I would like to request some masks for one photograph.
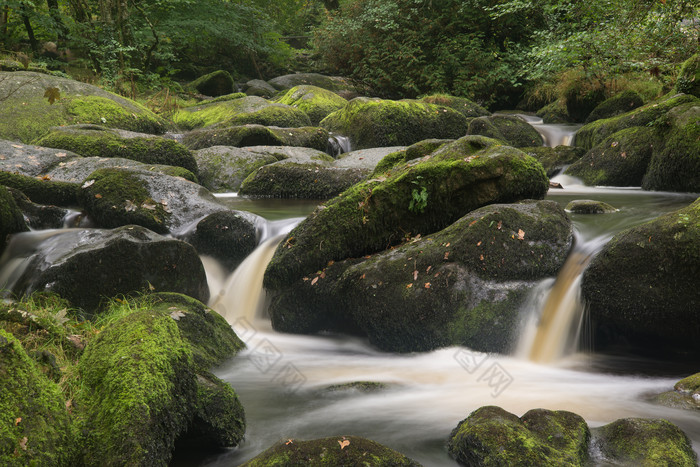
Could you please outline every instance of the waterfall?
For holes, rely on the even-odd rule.
[[[573,145],[576,132],[583,126],[579,124],[544,124],[543,119],[535,116],[522,114],[517,114],[517,116],[523,119],[537,130],[543,138],[544,142],[544,146],[551,147],[555,147],[560,145],[569,146]]]
[[[342,154],[346,153],[351,152],[352,148],[350,139],[348,137],[337,135],[331,135],[328,140],[327,153],[335,158]]]

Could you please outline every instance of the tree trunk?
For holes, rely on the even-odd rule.
[[[60,13],[58,4],[58,0],[47,0],[47,6],[49,10],[50,15],[55,24],[57,31],[57,39],[64,40],[67,36],[67,29],[65,25],[62,20]]]
[[[35,37],[33,29],[28,15],[26,11],[26,6],[21,6],[20,13],[27,32],[31,47],[34,52],[37,53],[39,52],[39,45]]]

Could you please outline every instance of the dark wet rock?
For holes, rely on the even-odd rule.
[[[43,205],[34,203],[20,191],[10,187],[10,192],[23,215],[29,228],[33,230],[55,229],[63,227],[64,221],[69,212],[68,209],[51,205]]]
[[[163,119],[137,103],[89,84],[50,75],[24,71],[0,72],[0,95],[7,96],[3,101],[3,117],[0,123],[0,138],[28,143],[45,134],[51,127],[82,123],[90,123],[146,133],[160,134],[165,132],[169,124]],[[43,96],[48,88],[57,88],[60,98],[52,104]]]
[[[500,140],[509,145],[516,147],[524,147],[539,146],[543,145],[543,141],[542,137],[533,127],[520,117],[509,115],[494,115],[492,116],[475,118],[469,121],[467,132],[468,135],[480,135]]]
[[[207,96],[220,96],[232,93],[234,92],[234,82],[232,77],[229,72],[222,70],[218,70],[200,77],[190,83],[187,87]]]
[[[58,385],[48,379],[27,354],[20,343],[12,334],[0,328],[0,414],[2,421],[0,425],[0,464],[5,466],[46,465],[75,465],[76,443],[74,433],[64,397]]]
[[[331,91],[311,85],[300,85],[291,89],[285,94],[276,99],[275,102],[291,106],[304,112],[308,115],[312,125],[317,125],[327,116],[331,113],[342,108],[347,104],[347,100],[341,97],[337,94]]]
[[[196,175],[198,170],[196,161],[188,149],[181,144],[173,140],[155,136],[128,132],[124,132],[94,125],[75,125],[71,126],[53,128],[49,133],[36,141],[37,145],[45,147],[68,150],[85,157],[115,157],[128,159],[150,164],[158,164],[182,167]]]
[[[613,213],[619,210],[609,204],[602,201],[583,199],[581,200],[574,200],[568,203],[565,209],[570,212],[578,214],[594,214]]]
[[[628,112],[643,105],[644,103],[640,95],[634,91],[630,90],[626,90],[604,101],[594,108],[585,121],[586,124],[599,119],[614,117]]]
[[[373,441],[355,436],[338,436],[307,441],[293,439],[281,441],[241,466],[242,467],[267,467],[271,466],[288,467],[303,465],[311,467],[330,466],[354,466],[383,467],[421,467],[418,463],[400,453]]]
[[[279,91],[265,81],[258,79],[254,79],[256,80],[251,80],[245,83],[244,90],[245,94],[255,96],[266,98],[271,98]]]
[[[602,457],[601,461],[616,465],[665,465],[693,467],[697,465],[697,457],[686,434],[681,431],[678,427],[666,420],[658,419],[629,418],[617,420],[604,426],[592,430],[594,448]]]
[[[69,301],[74,306],[83,308],[89,313],[97,309],[104,298],[130,294],[150,290],[179,292],[204,301],[208,300],[209,293],[203,266],[194,248],[184,242],[163,237],[139,226],[126,226],[113,230],[95,230],[79,229],[62,231],[48,237],[31,257],[25,270],[12,288],[12,292],[20,296],[39,291],[55,292]]]
[[[357,391],[366,393],[370,393],[384,390],[390,387],[388,384],[380,382],[366,381],[356,381],[352,382],[331,385],[323,389],[328,392],[353,391]]]
[[[536,112],[536,116],[543,118],[543,123],[548,124],[568,123],[574,120],[569,114],[564,99],[560,99],[546,105]]]
[[[28,227],[25,222],[22,212],[17,205],[13,196],[4,186],[0,185],[0,253],[5,248],[7,235],[20,232],[27,231]]]
[[[700,322],[695,318],[700,305],[700,290],[697,286],[697,278],[700,273],[700,199],[688,207],[662,216],[645,224],[625,230],[617,234],[592,261],[583,274],[582,293],[589,309],[595,344],[601,349],[613,345],[631,347],[640,353],[652,348],[659,352],[665,349],[700,353]]]
[[[566,167],[574,163],[583,157],[586,152],[584,149],[576,147],[559,145],[561,146],[549,147],[542,146],[521,148],[522,151],[538,160],[541,164],[550,178],[560,173]]]
[[[233,146],[237,147],[256,146],[286,146],[305,147],[325,151],[327,147],[329,134],[326,129],[315,127],[285,128],[248,124],[241,126],[235,126],[217,129],[205,129],[192,131],[184,135],[183,144],[192,149],[200,149],[215,146]]]
[[[461,464],[467,466],[527,466],[542,465],[559,466],[586,465],[588,458],[588,446],[590,432],[583,418],[571,412],[540,409],[530,410],[520,418],[496,406],[485,406],[474,411],[453,430],[448,441],[448,451]]]
[[[333,132],[350,137],[353,148],[360,149],[404,145],[409,145],[428,138],[459,138],[465,134],[467,123],[466,117],[451,108],[413,100],[396,101],[364,98],[355,98],[343,108],[331,114],[321,122],[321,126]]]

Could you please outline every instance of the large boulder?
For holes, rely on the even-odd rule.
[[[201,76],[190,83],[187,87],[207,96],[220,96],[229,94],[234,92],[234,82],[230,73],[224,70],[218,70],[211,73]]]
[[[659,394],[652,398],[653,402],[673,408],[691,410],[700,410],[700,373],[695,374],[682,379],[675,384],[673,390]]]
[[[8,188],[22,214],[28,227],[32,230],[58,229],[64,227],[67,219],[71,212],[68,208],[51,205],[44,205],[32,202],[25,194],[18,190],[13,188]]]
[[[343,108],[331,114],[321,122],[321,126],[333,132],[350,137],[353,148],[359,149],[390,146],[409,145],[428,138],[459,138],[465,134],[467,126],[467,118],[451,108],[413,100],[396,101],[365,98],[357,98],[352,100]]]
[[[492,115],[494,116],[481,117],[470,120],[468,125],[467,134],[472,135],[481,135],[500,140],[509,145],[516,147],[523,147],[540,146],[544,144],[542,136],[528,123],[520,117],[509,115]]]
[[[561,98],[546,105],[537,111],[536,115],[542,118],[544,124],[561,124],[573,122],[573,118],[569,115],[565,100]]]
[[[315,73],[295,73],[274,78],[268,81],[271,86],[280,91],[287,90],[300,85],[310,85],[329,90],[334,92],[342,96],[346,97],[350,96],[355,97],[356,91],[355,86],[352,85],[348,79],[340,77],[328,76]]]
[[[275,102],[291,106],[303,111],[308,115],[312,125],[317,125],[329,114],[344,107],[347,103],[346,99],[331,91],[311,85],[301,85],[291,89],[285,94],[275,100]]]
[[[697,286],[697,278],[700,272],[700,199],[686,208],[667,214],[647,223],[621,232],[614,237],[593,260],[583,274],[582,292],[590,314],[595,343],[600,347],[615,345],[638,346],[638,351],[661,351],[663,347],[688,352],[700,352],[700,322],[697,318],[697,311],[700,307],[700,290]]]
[[[74,465],[76,452],[75,433],[72,427],[65,399],[58,386],[47,378],[27,354],[18,340],[4,330],[0,328],[0,465],[11,467],[17,467],[31,465]]]
[[[185,242],[160,236],[140,226],[127,226],[112,230],[73,229],[57,232],[40,243],[26,261],[26,268],[11,287],[11,291],[19,296],[28,295],[36,291],[52,291],[70,301],[72,305],[83,308],[89,315],[97,309],[104,298],[141,292],[150,290],[179,292],[206,302],[209,294],[204,268],[194,248]]]
[[[166,121],[137,103],[89,84],[50,75],[24,71],[16,72],[0,72],[0,94],[3,98],[3,117],[0,122],[0,138],[28,143],[45,134],[51,127],[81,123],[99,124],[110,127],[157,134],[165,132],[169,125]]]
[[[281,441],[249,461],[243,464],[242,467],[267,467],[271,466],[290,467],[302,465],[311,467],[332,466],[401,467],[421,467],[418,463],[398,452],[371,440],[355,436],[338,436],[306,441],[294,439]]]
[[[174,122],[181,128],[188,130],[215,125],[220,126],[234,126],[250,124],[255,124],[288,128],[309,126],[311,122],[305,112],[288,105],[270,102],[257,96],[246,96],[241,98],[220,101],[216,100],[182,108],[172,117]]]
[[[594,450],[601,456],[601,463],[616,465],[627,465],[697,467],[697,457],[686,434],[673,424],[666,420],[657,419],[628,418],[617,420],[604,426],[592,430]]]
[[[68,150],[86,157],[115,157],[128,159],[150,164],[159,164],[183,167],[196,175],[198,171],[197,164],[193,156],[185,146],[173,140],[155,136],[142,134],[131,134],[95,125],[76,125],[54,128],[34,143],[40,146]]]
[[[459,112],[468,118],[478,117],[492,115],[489,111],[468,99],[461,97],[452,96],[444,94],[433,94],[422,98],[421,101],[433,104],[449,107]]]
[[[193,150],[217,146],[229,146],[242,147],[263,145],[268,146],[290,146],[310,148],[325,151],[328,146],[329,134],[327,130],[317,127],[285,128],[252,124],[214,129],[206,129],[196,130],[185,134],[183,138],[183,144]]]
[[[4,250],[7,236],[11,234],[21,232],[29,230],[28,229],[21,211],[17,205],[14,198],[5,186],[0,185],[0,254]]]
[[[49,176],[45,178],[35,177],[8,172],[0,171],[0,184],[20,191],[31,200],[37,203],[53,204],[59,206],[73,206],[77,204],[78,184],[51,180]]]
[[[676,82],[676,90],[680,93],[690,94],[700,98],[700,54],[696,53],[685,62],[682,67]]]
[[[110,228],[128,224],[137,224],[159,233],[169,233],[178,234],[186,230],[191,224],[207,215],[215,212],[229,210],[204,187],[181,178],[140,169],[111,168],[94,171],[86,180],[79,193],[79,201],[90,217],[98,226]],[[249,213],[248,218],[252,224],[256,221],[257,217]]]
[[[392,150],[376,163],[373,176],[381,176],[382,174],[389,173],[394,166],[397,166],[406,162],[427,156],[445,144],[453,142],[453,139],[427,139],[406,147],[386,148]]]
[[[255,79],[249,81],[244,84],[243,89],[246,95],[257,96],[265,98],[270,98],[277,94],[278,90],[265,81],[259,79]]]
[[[279,247],[266,272],[265,280],[267,287],[276,288],[292,280],[325,267],[328,262],[375,253],[401,242],[408,232],[414,235],[431,233],[446,227],[470,211],[488,204],[514,201],[526,198],[542,198],[548,189],[548,181],[540,164],[517,149],[500,145],[497,141],[481,137],[464,137],[437,150],[417,163],[407,163],[393,170],[391,176],[366,181],[356,185],[316,210],[290,234],[290,240]]]
[[[644,103],[641,97],[637,92],[630,90],[621,92],[612,97],[607,99],[594,108],[592,112],[588,116],[585,123],[589,123],[596,120],[614,117],[628,112],[643,105]]]
[[[506,466],[532,466],[537,465],[560,466],[579,466],[586,465],[588,461],[588,445],[590,434],[588,426],[583,418],[571,412],[540,409],[531,410],[519,417],[496,406],[485,406],[474,411],[453,430],[448,441],[448,451],[461,465],[491,467]]]

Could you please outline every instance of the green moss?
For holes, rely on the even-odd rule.
[[[615,421],[594,431],[598,438],[597,443],[604,458],[616,463],[645,466],[697,466],[697,458],[687,437],[678,427],[663,419],[650,419],[628,418]]]
[[[20,190],[35,203],[48,204],[63,206],[73,206],[77,204],[77,196],[79,185],[72,183],[52,181],[6,172],[0,172],[0,184]]]
[[[10,234],[29,230],[24,220],[22,213],[19,209],[13,197],[3,185],[2,179],[0,177],[0,253],[4,250],[6,242],[6,237]]]
[[[484,108],[466,98],[453,96],[445,94],[433,94],[421,98],[420,100],[428,103],[451,108],[459,112],[467,118],[477,117],[490,115],[490,112]]]
[[[76,446],[75,437],[63,395],[56,384],[50,381],[40,371],[24,350],[17,339],[0,328],[0,464],[8,466],[72,465],[74,460]]]
[[[218,70],[200,77],[190,83],[187,87],[189,89],[193,89],[207,96],[220,96],[232,93],[233,92],[234,82],[230,73],[224,70]]]
[[[181,167],[196,175],[198,170],[196,161],[188,149],[176,141],[162,138],[141,137],[125,138],[116,133],[105,129],[62,128],[52,131],[35,142],[38,146],[69,150],[86,157],[119,157],[134,160],[148,164],[161,164]]]
[[[536,112],[536,115],[542,118],[544,124],[561,123],[569,123],[574,120],[570,116],[566,107],[566,103],[564,99],[559,99],[549,104],[548,104]]]
[[[595,200],[573,200],[566,205],[566,211],[578,214],[594,214],[613,213],[619,210],[607,203]]]
[[[676,82],[676,90],[681,93],[690,94],[700,98],[700,54],[695,54],[684,63]]]
[[[594,108],[586,120],[586,124],[599,119],[610,118],[628,112],[643,105],[644,103],[641,96],[636,92],[632,90],[626,90],[604,101]]]
[[[452,139],[427,139],[414,144],[403,150],[392,153],[387,155],[379,162],[370,178],[384,174],[395,166],[405,162],[424,157],[430,154],[444,145],[453,141]]]
[[[356,150],[375,147],[406,146],[428,138],[458,138],[464,135],[467,124],[467,118],[451,108],[410,100],[396,101],[362,98],[357,98],[352,100],[343,108],[329,115],[321,122],[322,126],[330,131],[350,137]]]
[[[235,93],[227,94],[222,96],[216,97],[212,99],[206,100],[206,103],[209,104],[231,100],[233,100],[243,98],[247,96],[245,93],[241,92],[237,92]]]
[[[82,96],[67,99],[66,112],[72,117],[73,123],[101,124],[110,127],[139,132],[156,134],[163,133],[167,127],[167,122],[133,101],[132,105],[138,108],[141,112],[137,113],[131,112],[113,100],[99,96]]]
[[[244,409],[235,392],[230,385],[208,372],[197,375],[197,394],[193,419],[186,435],[186,443],[193,448],[200,450],[212,447],[217,448],[232,447],[238,445],[243,439],[246,426]]]
[[[275,100],[276,102],[294,107],[306,113],[310,117],[311,124],[315,125],[319,124],[321,120],[331,113],[340,109],[347,104],[347,100],[341,97],[337,94],[331,91],[311,85],[301,85],[290,89],[286,94]]]
[[[393,450],[371,440],[354,436],[339,436],[307,441],[292,439],[283,441],[270,448],[241,466],[246,467],[296,466],[303,465],[311,467],[332,466],[405,467],[419,467],[420,464]]]
[[[568,146],[560,146],[554,147],[548,147],[542,146],[521,148],[522,151],[535,158],[540,162],[550,178],[559,173],[567,166],[576,162],[584,156],[586,152],[583,148]]]
[[[543,140],[540,134],[529,124],[518,117],[506,115],[492,115],[494,116],[476,118],[471,120],[468,125],[467,134],[472,135],[480,135],[500,140],[509,145],[516,147],[526,147],[542,145]]]
[[[696,394],[700,393],[700,372],[695,374],[687,377],[677,382],[674,387],[677,391],[692,393]]]
[[[199,149],[217,146],[233,146],[237,147],[256,146],[293,146],[310,148],[325,151],[327,147],[329,134],[326,130],[316,127],[286,128],[271,127],[250,124],[252,125],[236,126],[217,129],[205,129],[192,131],[184,136],[183,144],[192,149]]]
[[[129,171],[115,168],[99,169],[92,173],[79,191],[79,197],[80,203],[98,224],[104,227],[112,228],[128,224],[137,224],[159,233],[164,233],[168,232],[167,220],[170,215],[162,204],[153,200],[143,182],[139,176]]]
[[[81,407],[84,438],[83,463],[90,465],[166,465],[172,454],[175,438],[186,430],[192,403],[196,396],[195,377],[191,370],[192,356],[188,346],[181,338],[176,322],[171,317],[149,311],[137,311],[108,326],[86,349],[79,364],[80,374],[85,388],[77,402]]]
[[[448,451],[461,465],[500,466],[530,466],[537,465],[570,466],[584,465],[587,460],[587,447],[589,436],[589,430],[584,420],[579,416],[570,412],[539,409],[529,411],[520,418],[496,406],[485,406],[473,412],[454,429],[448,441]]]

